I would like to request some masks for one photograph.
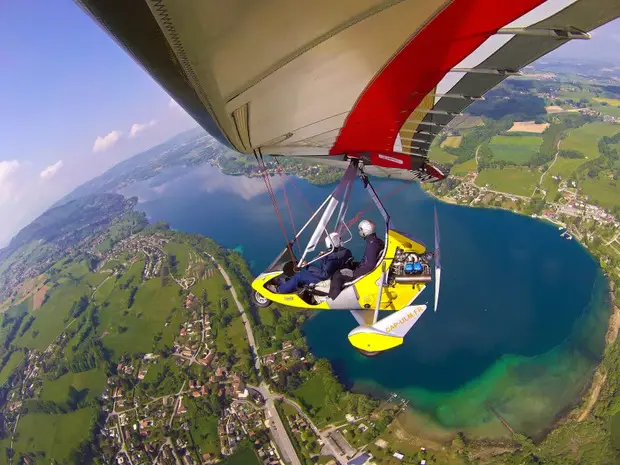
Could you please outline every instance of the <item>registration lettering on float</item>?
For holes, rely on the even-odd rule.
[[[385,331],[389,333],[396,329],[399,326],[405,323],[411,319],[414,318],[420,314],[425,309],[422,307],[418,307],[414,310],[409,312],[404,316],[395,322],[391,324],[387,327]]]

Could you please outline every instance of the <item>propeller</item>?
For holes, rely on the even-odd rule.
[[[440,286],[441,269],[440,262],[440,238],[438,221],[436,208],[434,208],[434,232],[435,248],[433,253],[435,262],[435,292],[434,311],[437,312],[438,301]]]

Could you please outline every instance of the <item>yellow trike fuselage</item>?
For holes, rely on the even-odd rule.
[[[252,288],[262,296],[270,301],[288,306],[307,309],[324,310],[336,309],[341,310],[368,309],[375,309],[377,305],[378,295],[381,288],[380,283],[383,269],[387,274],[387,279],[381,291],[381,298],[379,310],[399,310],[411,304],[425,288],[427,283],[430,279],[430,271],[425,268],[423,276],[418,279],[395,278],[391,274],[394,270],[392,265],[397,254],[412,253],[419,255],[424,254],[426,250],[424,246],[399,232],[389,229],[387,232],[384,251],[376,267],[369,273],[346,284],[343,290],[337,298],[332,300],[320,295],[314,295],[306,291],[289,294],[281,294],[272,292],[265,287],[272,279],[283,274],[286,267],[273,267],[260,275],[253,281]],[[314,286],[317,290],[322,288],[322,283],[328,287],[327,281]]]

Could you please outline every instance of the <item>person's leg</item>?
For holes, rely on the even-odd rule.
[[[345,283],[352,280],[353,278],[349,276],[344,275],[341,271],[337,271],[332,277],[331,280],[329,294],[329,298],[333,300],[336,299],[342,290]]]
[[[299,272],[278,287],[278,293],[283,294],[287,294],[291,293],[296,289],[301,286],[305,284],[315,283],[320,281],[320,279],[310,272],[306,270],[300,270]]]

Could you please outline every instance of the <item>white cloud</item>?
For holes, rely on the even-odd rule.
[[[130,137],[134,137],[140,132],[150,127],[152,127],[157,124],[157,120],[151,120],[150,122],[142,124],[138,123],[133,124],[130,130]]]
[[[0,205],[5,203],[16,195],[17,184],[14,178],[15,174],[20,167],[20,163],[16,160],[12,160],[10,161],[0,161]]]
[[[42,171],[40,173],[40,178],[45,179],[49,179],[55,176],[58,171],[63,167],[63,160],[59,160],[58,162],[47,167]]]
[[[93,146],[93,152],[97,152],[104,151],[112,147],[119,139],[122,133],[119,131],[115,130],[103,137],[99,136],[97,137]]]

